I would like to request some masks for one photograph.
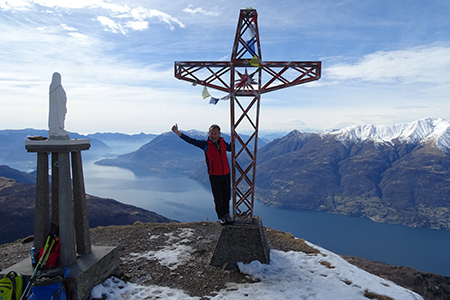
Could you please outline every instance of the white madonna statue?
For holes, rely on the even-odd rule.
[[[49,90],[49,118],[48,122],[49,130],[49,139],[69,139],[68,133],[64,130],[64,126],[65,116],[67,112],[66,105],[67,100],[65,92],[61,84],[61,75],[56,72],[53,75]]]

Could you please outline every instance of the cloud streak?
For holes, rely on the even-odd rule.
[[[187,8],[183,9],[183,12],[193,15],[200,14],[200,15],[211,16],[215,16],[215,17],[220,15],[220,12],[216,11],[208,11],[200,7],[196,8],[191,4],[189,4]]]
[[[17,12],[30,11],[37,11],[42,8],[50,9],[79,10],[83,9],[86,11],[93,9],[102,9],[108,16],[99,16],[94,19],[100,22],[105,28],[105,30],[114,33],[119,33],[126,34],[125,28],[133,30],[141,30],[148,29],[148,24],[149,20],[155,19],[166,24],[170,30],[175,30],[175,25],[183,29],[186,26],[176,18],[167,13],[156,9],[139,6],[131,8],[127,5],[118,4],[96,0],[79,0],[75,1],[67,0],[20,0],[12,1],[0,0],[0,9],[7,11]]]
[[[411,84],[417,83],[446,84],[450,84],[450,47],[426,46],[422,46],[406,50],[386,51],[378,51],[372,54],[367,55],[358,61],[352,64],[337,64],[328,68],[327,73],[331,80],[352,80],[370,82],[393,82]]]

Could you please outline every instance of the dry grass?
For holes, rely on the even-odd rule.
[[[297,238],[293,235],[291,233],[287,233],[283,231],[278,231],[270,228],[266,228],[265,233],[267,239],[268,239],[269,243],[273,249],[275,249],[287,252],[288,251],[300,251],[309,254],[316,254],[320,253],[320,251],[310,246],[306,243],[304,239]]]
[[[365,292],[364,296],[370,299],[385,300],[396,300],[390,297],[385,295],[381,295],[371,292],[367,290],[365,290]]]
[[[326,261],[321,261],[320,264],[324,266],[325,266],[330,269],[334,269],[335,267],[336,266],[332,266],[331,263],[330,263]]]

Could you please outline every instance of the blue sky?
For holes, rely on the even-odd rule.
[[[240,9],[251,7],[257,9],[263,61],[322,61],[322,77],[319,81],[264,94],[261,101],[260,129],[266,131],[323,131],[355,124],[397,124],[427,117],[440,117],[450,121],[450,0],[347,1],[233,1],[173,1],[27,0],[0,0],[0,129],[47,128],[48,108],[48,88],[54,71],[60,72],[67,99],[66,130],[84,133],[104,132],[157,133],[168,131],[175,122],[182,129],[206,130],[211,123],[219,123],[225,131],[229,131],[229,101],[221,101],[216,105],[211,105],[201,97],[202,88],[174,78],[174,61],[206,60],[210,61],[229,60]],[[209,89],[212,96],[222,96],[219,92]]]

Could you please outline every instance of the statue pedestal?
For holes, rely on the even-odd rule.
[[[90,140],[50,140],[39,141],[25,141],[25,147],[28,152],[37,152],[36,198],[34,229],[34,245],[37,250],[41,249],[44,245],[49,232],[49,224],[53,223],[59,226],[59,232],[61,255],[61,266],[68,267],[76,261],[76,252],[80,254],[86,254],[90,252],[91,248],[84,182],[81,158],[81,151],[90,149]],[[49,212],[49,189],[48,156],[51,152],[52,196],[52,213],[50,219]],[[71,166],[72,164],[73,188],[72,194]],[[75,246],[74,232],[76,236],[76,251]]]
[[[227,269],[232,269],[237,267],[235,263],[239,262],[248,263],[257,260],[267,265],[270,261],[270,250],[264,233],[264,229],[260,217],[254,216],[250,222],[241,222],[237,219],[233,225],[227,225],[223,227],[219,240],[212,258],[210,264],[217,267],[221,267]]]
[[[70,295],[72,300],[89,300],[91,288],[102,282],[112,274],[118,275],[120,258],[118,249],[114,247],[91,247],[85,189],[81,157],[81,151],[90,149],[90,140],[51,139],[49,140],[30,140],[25,142],[25,147],[28,152],[37,152],[36,197],[34,229],[34,245],[37,250],[41,249],[44,245],[49,232],[50,222],[59,226],[60,249],[61,255],[61,266],[69,268],[70,272],[68,279],[70,287]],[[33,269],[29,258],[3,271],[13,270],[27,277],[31,277]],[[51,173],[52,177],[51,184],[51,217],[49,206],[49,154],[51,154]]]

